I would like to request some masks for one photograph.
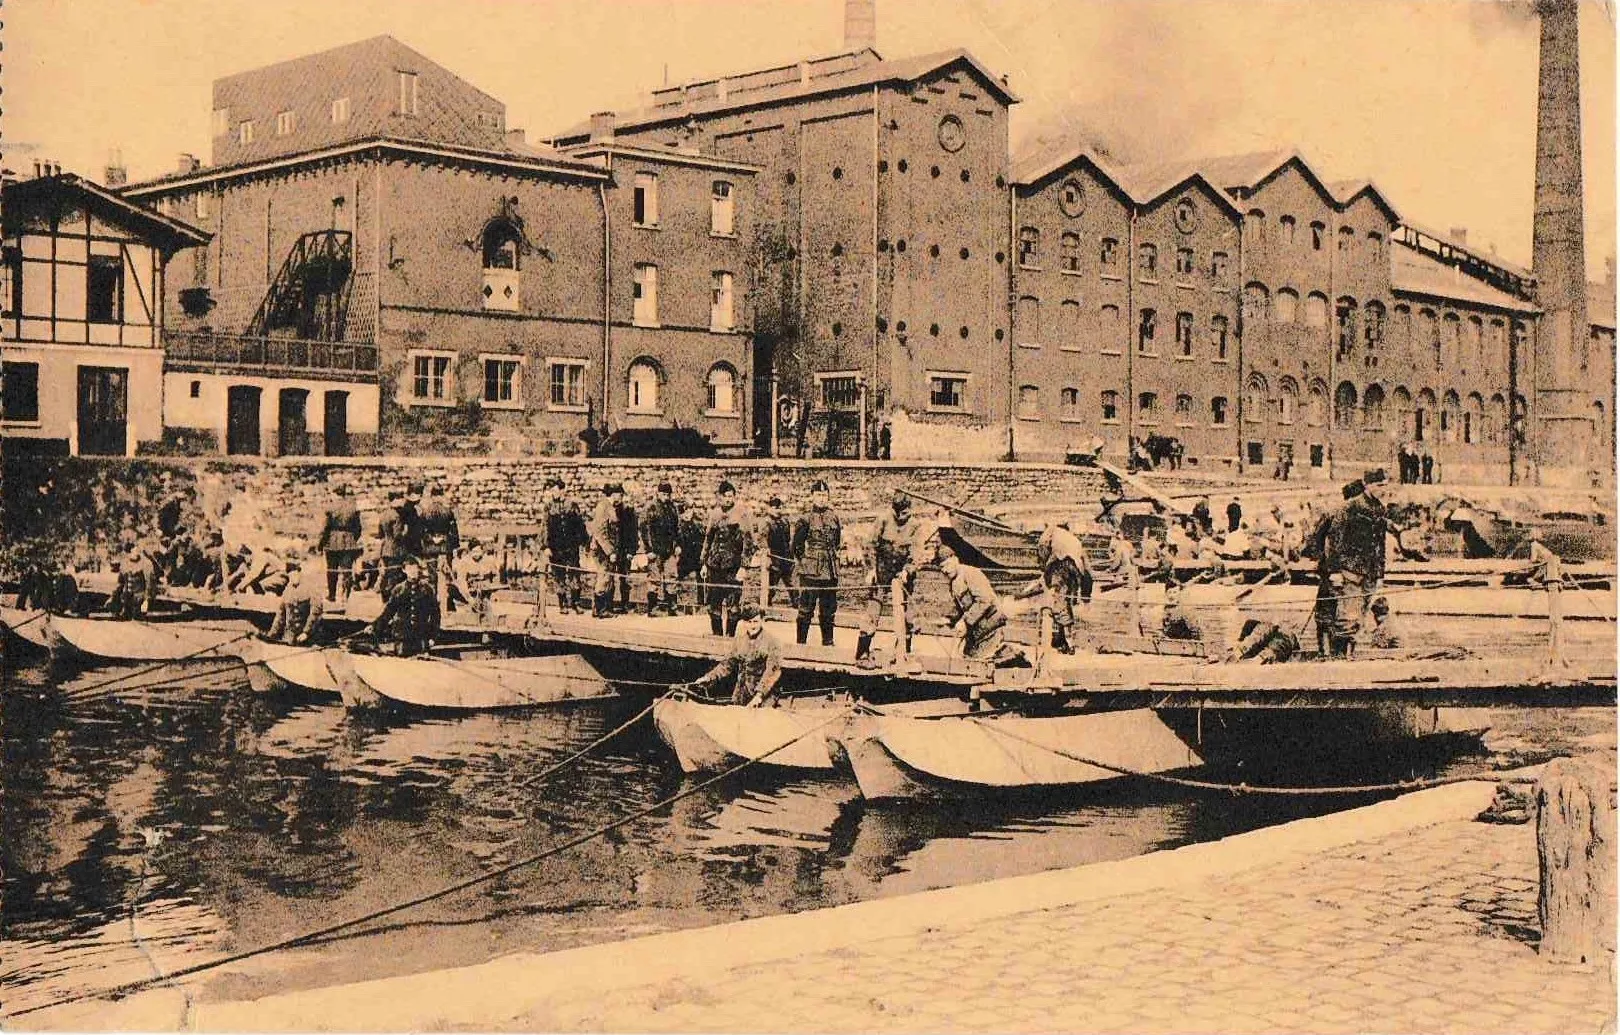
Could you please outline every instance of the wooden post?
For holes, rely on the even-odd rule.
[[[765,559],[760,566],[760,573],[761,583],[759,595],[759,606],[763,612],[768,612],[771,604],[770,567],[771,560],[767,550]]]
[[[898,663],[907,655],[907,626],[905,588],[902,578],[897,578],[891,581],[891,597],[893,612],[893,633],[896,641],[893,653],[894,662]]]
[[[1038,631],[1034,654],[1034,667],[1037,677],[1043,676],[1048,655],[1051,649],[1051,642],[1053,630],[1053,614],[1050,606],[1042,606],[1039,613]]]
[[[1616,887],[1615,820],[1609,774],[1591,760],[1559,758],[1547,766],[1536,791],[1537,815],[1536,828],[1540,878],[1538,911],[1542,932],[1539,951],[1548,961],[1608,968],[1613,966]]]
[[[535,620],[538,625],[545,625],[547,617],[549,589],[549,564],[542,563],[540,569],[537,586],[538,586],[535,607]]]
[[[1564,667],[1567,663],[1564,651],[1564,641],[1562,623],[1561,585],[1562,581],[1561,558],[1548,551],[1546,561],[1546,586],[1548,594],[1549,638],[1549,665],[1554,668]]]

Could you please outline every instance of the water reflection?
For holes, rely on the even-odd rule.
[[[151,675],[108,686],[117,669],[67,675],[41,667],[12,673],[2,702],[8,803],[0,820],[0,859],[5,875],[0,979],[10,1007],[145,976],[128,921],[133,908],[166,970],[211,953],[258,946],[404,900],[521,860],[694,787],[643,724],[543,783],[531,782],[549,767],[635,714],[634,700],[593,702],[553,711],[446,718],[357,718],[338,705],[251,692],[242,677],[210,672],[156,687]],[[930,805],[873,807],[860,799],[852,781],[829,777],[803,779],[757,770],[710,787],[534,866],[321,944],[236,965],[215,983],[248,982],[252,994],[477,962],[508,951],[550,949],[661,930],[823,906],[1139,854],[1342,806],[1346,802],[1305,798],[1288,804],[1212,795],[1192,798],[1148,783]]]

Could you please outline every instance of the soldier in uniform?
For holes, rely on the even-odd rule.
[[[774,600],[776,587],[785,587],[790,605],[797,606],[797,593],[793,582],[794,562],[792,555],[792,528],[782,510],[782,499],[774,495],[769,499],[767,516],[764,525],[764,537],[769,555],[767,573],[770,585],[769,600]]]
[[[736,488],[728,481],[722,481],[719,487],[717,504],[709,516],[700,561],[699,577],[706,586],[712,634],[731,636],[735,631],[738,620],[737,605],[741,596],[741,582],[739,572],[751,548],[746,516],[736,503]]]
[[[442,492],[436,490],[423,501],[419,514],[422,539],[421,555],[428,575],[434,586],[437,600],[442,611],[455,610],[449,599],[449,585],[452,577],[451,564],[460,546],[460,534],[457,518]]]
[[[119,570],[116,586],[108,605],[113,617],[122,620],[136,620],[149,613],[155,584],[155,572],[150,562],[136,545],[131,543]]]
[[[400,657],[410,657],[427,651],[439,634],[441,614],[432,582],[425,575],[422,563],[413,555],[401,560],[400,569],[403,579],[393,586],[382,611],[371,625],[373,642],[381,647],[385,642],[396,648]]]
[[[908,599],[913,588],[922,545],[919,537],[924,534],[922,522],[912,520],[910,496],[897,491],[892,498],[890,512],[882,516],[874,530],[872,542],[873,582],[862,618],[856,652],[857,661],[870,659],[872,642],[881,622],[883,602],[890,596],[892,584],[898,579]],[[911,638],[918,629],[915,607],[907,607],[906,644],[897,646],[897,650],[909,651]]]
[[[621,489],[616,502],[618,539],[615,560],[615,569],[619,603],[616,611],[627,613],[631,611],[632,561],[640,550],[641,539],[639,513],[635,504],[639,495],[632,484],[630,490]]]
[[[961,627],[963,654],[968,658],[1000,662],[1005,659],[1008,652],[1004,634],[1007,618],[987,577],[976,568],[963,564],[951,548],[941,544],[936,553],[938,566],[950,580],[950,591],[955,610],[947,625]]]
[[[564,497],[564,485],[560,478],[547,479],[544,487],[545,497],[540,545],[541,563],[546,566],[550,584],[557,594],[558,606],[561,611],[583,611],[580,551],[583,541],[583,519],[576,504]]]
[[[798,611],[796,629],[796,643],[807,643],[810,625],[818,610],[822,646],[831,646],[834,642],[834,624],[838,604],[837,593],[839,552],[841,548],[841,522],[829,505],[829,490],[826,482],[817,480],[811,487],[812,509],[795,522],[791,543],[793,560],[798,583]]]
[[[1074,609],[1077,596],[1089,604],[1093,582],[1085,549],[1078,537],[1060,523],[1054,522],[1047,525],[1036,544],[1036,557],[1043,570],[1043,575],[1021,588],[1016,595],[1021,598],[1033,597],[1045,591],[1053,618],[1051,646],[1065,654],[1075,653],[1071,633],[1075,622]]]
[[[417,555],[421,548],[421,522],[417,510],[421,489],[413,484],[406,493],[391,492],[389,496],[390,507],[379,522],[378,537],[381,543],[380,554],[382,570],[378,590],[386,602],[392,590],[403,578],[402,562],[405,557]]]
[[[648,582],[646,613],[650,616],[661,606],[671,615],[677,614],[677,572],[681,554],[680,531],[680,510],[674,498],[671,484],[666,481],[657,486],[657,495],[641,525],[642,542],[648,558],[646,575]]]
[[[731,652],[706,674],[680,689],[705,692],[729,678],[731,682],[731,703],[753,707],[762,706],[774,696],[781,673],[781,644],[765,628],[762,611],[754,604],[742,604],[738,610],[739,624],[732,642]]]
[[[592,613],[596,618],[610,615],[616,578],[619,544],[618,507],[623,495],[623,487],[615,483],[607,483],[602,490],[602,497],[597,503],[587,524],[587,566],[592,574]]]
[[[288,644],[305,645],[314,642],[319,632],[324,609],[319,576],[312,568],[297,558],[289,558],[287,564],[289,571],[289,583],[281,594],[281,602],[266,638]]]
[[[676,568],[677,590],[690,578],[695,582],[690,604],[685,607],[685,613],[694,613],[697,608],[706,605],[707,598],[706,589],[700,575],[704,545],[707,530],[704,518],[696,506],[683,502],[680,506],[679,550]]]
[[[1361,630],[1367,607],[1384,574],[1387,527],[1387,516],[1384,506],[1368,488],[1385,480],[1381,469],[1369,473],[1364,479],[1351,482],[1342,490],[1347,501],[1338,509],[1322,517],[1313,533],[1309,553],[1318,559],[1318,595],[1315,613],[1319,642],[1331,656],[1344,657],[1351,655],[1356,635]]]

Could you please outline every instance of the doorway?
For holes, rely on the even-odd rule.
[[[260,428],[261,389],[254,386],[229,386],[227,397],[226,454],[231,455],[259,455],[261,451]]]
[[[347,410],[349,394],[347,391],[327,391],[324,395],[323,429],[324,433],[324,453],[328,456],[350,456],[350,448],[347,424]]]
[[[77,379],[78,454],[82,455],[123,456],[127,454],[128,412],[128,368],[78,367]]]
[[[284,388],[279,392],[278,405],[278,456],[308,455],[309,451],[308,418],[307,409],[309,390],[296,388]]]

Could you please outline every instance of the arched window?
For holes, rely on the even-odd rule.
[[[1395,307],[1392,332],[1394,344],[1398,347],[1404,349],[1409,348],[1411,344],[1411,311],[1409,305],[1399,304]]]
[[[1176,396],[1175,403],[1175,420],[1178,426],[1189,426],[1193,423],[1194,411],[1194,400],[1190,394],[1182,393]]]
[[[1463,421],[1462,432],[1463,442],[1471,444],[1478,444],[1483,440],[1484,406],[1483,397],[1475,391],[1469,395],[1462,416]]]
[[[1291,245],[1295,242],[1296,234],[1296,218],[1290,215],[1283,215],[1279,220],[1282,243]]]
[[[719,415],[730,415],[738,412],[737,386],[738,380],[736,372],[729,364],[719,363],[710,369],[706,378],[708,412]]]
[[[1158,273],[1157,258],[1157,247],[1150,243],[1141,243],[1138,249],[1139,254],[1138,261],[1139,279],[1155,279]]]
[[[1080,234],[1070,231],[1064,231],[1060,237],[1060,262],[1062,270],[1069,272],[1080,272]]]
[[[1410,392],[1403,386],[1397,386],[1392,394],[1392,399],[1399,425],[1399,433],[1402,441],[1409,441],[1412,437],[1412,400]]]
[[[1298,385],[1293,378],[1284,376],[1280,381],[1277,403],[1278,413],[1278,423],[1285,425],[1292,425],[1295,421],[1298,408],[1299,394]]]
[[[1356,340],[1356,325],[1357,304],[1354,298],[1343,296],[1338,299],[1335,308],[1338,349],[1340,356],[1347,355],[1354,347]]]
[[[1316,379],[1309,384],[1307,392],[1307,424],[1312,427],[1321,427],[1325,425],[1327,420],[1327,386],[1322,380]]]
[[[1060,419],[1064,421],[1079,421],[1080,415],[1079,389],[1074,387],[1064,387],[1060,393]]]
[[[1483,320],[1477,316],[1471,316],[1467,319],[1464,341],[1465,345],[1464,362],[1470,369],[1478,369],[1484,358],[1483,329]]]
[[[1419,391],[1414,409],[1414,441],[1424,442],[1433,440],[1432,428],[1435,418],[1436,398],[1432,390],[1425,388]]]
[[[1495,393],[1491,398],[1485,428],[1485,441],[1496,444],[1502,441],[1507,428],[1507,407],[1505,397],[1500,393]]]
[[[1259,374],[1252,374],[1246,384],[1243,403],[1245,423],[1256,424],[1264,422],[1269,393],[1266,379]]]
[[[1270,306],[1270,294],[1265,285],[1255,282],[1251,282],[1245,286],[1243,294],[1245,332],[1261,330],[1264,326]]]
[[[1229,418],[1229,406],[1228,399],[1223,396],[1216,396],[1211,398],[1210,409],[1212,426],[1219,427],[1227,426]]]
[[[1366,429],[1380,431],[1385,430],[1385,395],[1381,386],[1374,384],[1368,387],[1364,393],[1362,402],[1363,416],[1363,425]]]
[[[1448,443],[1457,441],[1461,412],[1461,404],[1457,393],[1453,390],[1447,390],[1444,395],[1440,418],[1440,428],[1442,441]]]
[[[1081,306],[1077,300],[1063,300],[1060,305],[1057,332],[1058,344],[1060,348],[1073,351],[1079,350],[1083,337]]]
[[[1489,328],[1485,361],[1487,369],[1494,372],[1504,372],[1507,365],[1506,324],[1500,319],[1491,320]]]
[[[1281,288],[1276,293],[1274,299],[1274,310],[1276,322],[1280,324],[1293,324],[1297,321],[1298,297],[1297,292],[1287,288]]]
[[[1458,363],[1460,340],[1460,317],[1455,313],[1447,312],[1443,318],[1443,326],[1439,360],[1441,366],[1448,369]]]
[[[1386,310],[1382,303],[1375,300],[1366,303],[1364,309],[1364,324],[1363,331],[1367,348],[1376,349],[1382,346],[1385,336]]]
[[[1370,231],[1367,236],[1369,260],[1376,263],[1382,259],[1384,242],[1383,235],[1376,231]]]
[[[1123,349],[1125,334],[1119,307],[1115,305],[1105,305],[1101,308],[1100,351],[1110,354],[1119,354]]]
[[[1337,428],[1344,430],[1353,429],[1358,399],[1356,388],[1349,381],[1342,382],[1336,390],[1334,400],[1334,423]]]
[[[1604,403],[1599,400],[1594,400],[1593,405],[1594,434],[1593,439],[1594,445],[1603,450],[1607,449],[1612,429],[1609,424]]]
[[[629,367],[627,381],[627,410],[632,413],[648,414],[661,412],[661,389],[664,379],[662,370],[654,360],[642,358],[633,362]]]
[[[1263,210],[1256,208],[1248,211],[1244,229],[1249,233],[1250,243],[1254,245],[1262,244],[1264,240],[1264,232],[1265,214]]]
[[[1040,301],[1035,297],[1026,295],[1019,298],[1016,306],[1017,332],[1017,339],[1020,344],[1030,346],[1037,346],[1041,340],[1040,313]]]
[[[493,269],[516,270],[520,269],[520,253],[521,233],[515,225],[506,219],[493,219],[485,226],[482,236],[483,269]]]
[[[1020,419],[1038,419],[1040,415],[1039,390],[1038,386],[1025,384],[1020,386],[1018,394],[1018,405],[1017,414]]]
[[[1324,328],[1327,323],[1327,299],[1325,295],[1313,292],[1307,296],[1305,307],[1305,322],[1307,326],[1314,328]]]

